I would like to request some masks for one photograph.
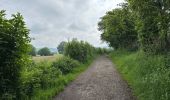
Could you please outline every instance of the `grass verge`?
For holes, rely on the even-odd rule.
[[[145,56],[142,52],[138,52],[132,53],[124,51],[114,51],[114,52],[110,54],[110,56],[113,62],[115,63],[118,70],[121,73],[125,80],[127,80],[129,84],[133,90],[135,95],[137,96],[138,100],[170,100],[170,68],[166,67],[165,64],[165,60],[163,55]]]

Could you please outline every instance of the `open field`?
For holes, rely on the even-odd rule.
[[[34,59],[32,60],[36,62],[47,61],[52,62],[59,58],[60,58],[64,55],[58,54],[56,54],[52,56],[36,56],[31,59]]]

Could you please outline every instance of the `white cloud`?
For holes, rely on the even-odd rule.
[[[100,39],[100,35],[101,33],[97,31],[97,24],[100,18],[101,17],[108,11],[118,6],[117,5],[117,4],[122,2],[125,0],[47,0],[1,0],[0,7],[0,9],[5,9],[9,18],[9,15],[14,13],[19,12],[23,15],[27,24],[31,31],[31,35],[30,36],[35,38],[36,39],[31,42],[37,47],[43,47],[45,46],[54,48],[55,47],[62,41],[66,41],[67,39],[76,38],[87,41],[96,46],[106,46],[106,43],[102,44],[102,42]]]

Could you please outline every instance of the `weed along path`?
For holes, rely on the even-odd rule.
[[[65,90],[53,99],[56,100],[135,100],[132,95],[131,91],[126,82],[124,81],[123,80],[115,68],[110,59],[109,60],[106,56],[102,56],[98,58],[97,58],[89,68],[83,73],[74,81],[64,89]]]

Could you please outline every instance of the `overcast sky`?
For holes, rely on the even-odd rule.
[[[27,25],[30,30],[30,36],[36,39],[32,40],[32,44],[37,47],[39,48],[44,47],[56,48],[58,44],[62,41],[67,41],[68,39],[70,40],[73,38],[77,38],[80,40],[84,40],[89,42],[95,46],[100,46],[102,47],[107,45],[101,41],[100,38],[100,34],[101,34],[97,29],[97,24],[101,17],[108,11],[118,6],[117,5],[117,4],[123,2],[123,0],[0,0],[0,10],[5,9],[7,14],[7,17],[11,16],[11,14],[18,12],[19,12],[23,15]]]

